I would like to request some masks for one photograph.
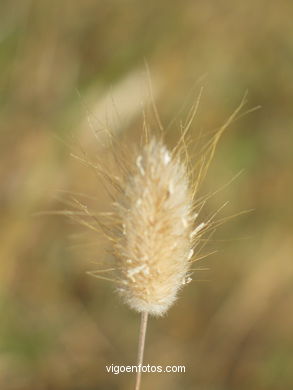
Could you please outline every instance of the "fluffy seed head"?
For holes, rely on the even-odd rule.
[[[181,286],[189,282],[188,271],[193,252],[192,247],[193,238],[192,233],[192,200],[186,166],[180,161],[178,156],[173,156],[160,139],[153,138],[135,155],[132,168],[123,185],[122,195],[115,203],[115,216],[121,226],[119,237],[114,240],[114,253],[117,264],[118,276],[120,282],[118,291],[128,305],[138,312],[146,312],[156,315],[163,315],[174,301]]]
[[[113,212],[99,213],[91,212],[88,207],[74,197],[67,203],[74,210],[65,210],[61,213],[96,233],[102,231],[111,242],[114,261],[113,267],[89,272],[94,277],[115,282],[118,291],[126,303],[136,311],[162,316],[174,302],[181,287],[190,281],[190,266],[192,262],[203,258],[207,255],[192,259],[194,250],[200,242],[201,236],[214,229],[226,220],[214,221],[215,213],[205,222],[194,223],[209,196],[194,200],[195,196],[212,160],[219,140],[226,129],[238,116],[246,101],[246,94],[240,104],[228,119],[199,150],[198,158],[192,168],[194,180],[191,184],[187,163],[180,158],[181,153],[186,155],[187,135],[198,107],[199,99],[192,110],[186,123],[182,128],[181,136],[175,148],[170,152],[162,141],[163,135],[149,139],[149,128],[144,122],[145,143],[134,153],[119,144],[117,150],[113,147],[113,160],[121,169],[118,174],[114,174],[110,165],[104,163],[99,158],[91,161],[83,150],[81,156],[72,155],[87,166],[93,168],[95,172],[102,180],[106,190],[113,200]],[[112,147],[116,144],[114,136],[109,132]],[[158,126],[163,129],[157,117]],[[198,255],[202,248],[197,248]],[[122,156],[123,152],[128,157]]]
[[[205,222],[193,224],[208,197],[201,197],[194,202],[194,198],[213,158],[219,139],[227,128],[237,117],[245,103],[246,95],[240,104],[222,127],[218,129],[207,143],[200,150],[199,158],[193,169],[195,180],[191,188],[189,173],[186,164],[180,157],[181,152],[186,152],[186,136],[197,109],[197,104],[193,109],[176,146],[172,152],[168,150],[161,138],[154,137],[149,140],[148,126],[144,127],[147,141],[134,153],[124,149],[128,156],[119,158],[123,151],[120,144],[117,151],[113,156],[121,169],[120,173],[114,174],[110,167],[89,161],[86,155],[82,158],[77,156],[78,160],[93,168],[102,179],[113,200],[113,211],[109,213],[101,213],[100,216],[108,216],[109,220],[104,223],[88,210],[87,206],[73,199],[78,214],[63,212],[93,231],[98,233],[100,228],[110,240],[115,261],[113,268],[89,272],[94,276],[115,282],[119,293],[126,303],[136,311],[162,316],[174,302],[181,287],[190,281],[190,264],[202,256],[192,260],[194,248],[199,244],[202,235],[216,228],[222,221],[213,221],[216,213]],[[111,277],[105,276],[105,272],[112,272]],[[86,218],[90,217],[90,223]]]

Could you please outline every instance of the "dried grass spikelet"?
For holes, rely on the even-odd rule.
[[[188,279],[189,260],[192,256],[192,246],[193,242],[192,233],[193,222],[192,213],[192,198],[186,166],[166,148],[162,141],[154,137],[142,149],[135,157],[133,170],[127,179],[121,198],[115,203],[115,212],[122,227],[122,233],[114,243],[114,252],[121,282],[119,293],[130,307],[139,312],[145,312],[156,315],[164,314],[174,301],[180,288]]]
[[[143,143],[132,151],[128,144],[124,151],[120,143],[113,153],[113,158],[120,170],[118,174],[114,174],[111,166],[101,162],[91,163],[86,155],[76,158],[92,168],[102,179],[113,201],[113,207],[111,212],[97,218],[96,214],[89,211],[88,207],[74,199],[73,204],[77,211],[76,216],[70,213],[70,217],[92,230],[104,233],[110,241],[114,260],[113,268],[88,272],[95,277],[113,281],[120,296],[130,307],[138,312],[155,315],[163,315],[175,301],[182,286],[191,281],[191,264],[195,261],[194,254],[204,234],[218,226],[222,221],[214,221],[213,216],[204,222],[198,222],[197,217],[207,197],[197,199],[197,190],[206,173],[214,154],[217,143],[225,130],[238,115],[245,102],[245,97],[240,105],[221,128],[216,131],[200,152],[198,160],[190,170],[187,153],[186,136],[196,111],[196,105],[182,131],[181,137],[174,149],[170,150],[165,145],[163,133],[158,136],[147,134]]]
[[[193,271],[191,264],[195,261],[207,256],[199,256],[202,236],[208,232],[213,230],[227,219],[215,221],[216,212],[204,222],[198,222],[199,214],[206,201],[212,194],[198,198],[198,188],[206,174],[221,135],[238,115],[245,102],[245,98],[223,126],[215,132],[199,150],[197,161],[190,167],[187,149],[187,134],[197,110],[199,97],[185,124],[181,126],[181,136],[176,146],[171,151],[166,147],[162,130],[160,136],[150,135],[145,119],[143,123],[145,134],[144,141],[133,152],[128,144],[124,150],[119,141],[116,149],[112,143],[113,160],[119,168],[118,172],[109,164],[105,164],[102,159],[93,163],[82,150],[82,156],[74,155],[82,163],[94,169],[95,173],[102,179],[112,199],[112,211],[98,214],[89,210],[88,206],[76,199],[74,195],[68,203],[71,209],[60,212],[94,232],[103,233],[110,240],[114,262],[113,267],[90,272],[95,277],[114,282],[118,292],[125,302],[134,310],[141,313],[141,318],[138,343],[137,366],[143,365],[143,359],[148,315],[163,315],[175,301],[182,286],[191,281],[190,275]],[[135,390],[140,390],[141,378],[141,370],[136,373]],[[154,111],[160,129],[163,130],[155,106]],[[116,141],[109,132],[111,142]]]

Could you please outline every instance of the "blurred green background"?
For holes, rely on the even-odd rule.
[[[293,98],[293,1],[249,0],[245,1],[219,0],[180,1],[94,0],[0,0],[0,126],[1,130],[0,199],[1,258],[0,279],[0,388],[4,390],[88,390],[133,388],[134,379],[131,374],[106,374],[105,364],[135,364],[139,317],[120,302],[109,283],[90,278],[84,271],[95,268],[91,260],[107,259],[106,246],[99,237],[92,237],[90,252],[71,238],[85,231],[61,216],[32,216],[37,211],[62,209],[58,190],[75,191],[98,197],[96,208],[104,211],[109,205],[90,171],[70,157],[71,145],[77,140],[91,154],[107,155],[107,148],[95,141],[93,133],[107,123],[122,137],[141,132],[142,102],[148,99],[144,62],[146,58],[151,70],[155,100],[167,129],[167,139],[173,142],[179,134],[179,121],[172,122],[184,104],[191,104],[200,87],[204,87],[203,97],[191,133],[195,140],[200,131],[209,132],[223,124],[240,102],[244,92],[248,90],[248,108],[261,105],[261,109],[243,117],[233,124],[222,139],[202,191],[215,191],[243,169],[241,176],[209,201],[206,212],[211,212],[228,199],[230,204],[220,213],[223,217],[248,209],[255,211],[224,224],[207,246],[207,251],[216,248],[220,251],[199,265],[209,267],[210,271],[195,273],[193,282],[185,288],[176,304],[163,319],[151,319],[148,330],[145,361],[154,365],[185,364],[187,372],[183,374],[144,374],[142,389],[260,390],[293,389],[293,296],[292,238]],[[86,242],[90,237],[84,236],[78,242]]]

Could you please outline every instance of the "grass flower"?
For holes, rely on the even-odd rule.
[[[113,158],[116,168],[100,161],[91,162],[86,155],[75,157],[92,168],[102,180],[112,200],[112,210],[98,217],[83,204],[74,198],[71,203],[77,212],[67,212],[67,215],[95,232],[103,232],[110,241],[113,260],[113,267],[90,272],[95,277],[112,281],[117,291],[127,305],[141,314],[141,322],[137,363],[142,365],[148,315],[160,316],[165,314],[176,299],[181,288],[192,280],[192,263],[199,258],[199,245],[203,235],[217,227],[222,221],[215,221],[213,215],[205,221],[199,221],[199,214],[208,197],[198,198],[198,189],[206,174],[220,137],[232,121],[236,119],[245,101],[244,98],[240,105],[222,127],[215,132],[207,143],[202,148],[198,159],[192,163],[187,152],[187,135],[198,107],[198,101],[191,111],[177,144],[172,150],[168,148],[164,140],[164,131],[157,135],[151,134],[145,124],[144,141],[133,148],[128,145],[123,148],[111,135]],[[140,389],[141,373],[137,373],[136,390]]]
[[[188,271],[193,252],[192,246],[196,237],[193,233],[192,195],[186,166],[178,157],[170,152],[161,140],[154,137],[135,154],[132,171],[126,179],[121,196],[114,205],[114,212],[119,222],[120,232],[116,237],[113,248],[117,266],[118,276],[121,286],[118,290],[123,299],[130,307],[139,312],[145,312],[155,315],[161,315],[165,313],[175,300],[179,289],[189,280]]]

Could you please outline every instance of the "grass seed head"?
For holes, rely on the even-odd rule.
[[[113,149],[113,157],[120,170],[116,175],[110,165],[100,163],[92,163],[87,156],[81,157],[75,156],[79,161],[92,168],[102,180],[113,202],[113,212],[100,214],[108,215],[109,219],[105,223],[75,198],[73,203],[78,212],[69,216],[94,232],[102,231],[110,239],[114,263],[112,268],[90,272],[93,276],[115,282],[118,292],[125,302],[134,310],[154,315],[163,315],[175,301],[181,287],[190,281],[192,259],[195,247],[199,253],[198,245],[201,241],[202,235],[216,228],[223,220],[213,221],[215,214],[206,221],[196,223],[198,215],[210,195],[196,199],[198,188],[206,174],[220,137],[229,125],[238,117],[245,102],[246,94],[238,107],[223,126],[218,129],[200,151],[199,158],[193,165],[192,170],[188,169],[189,162],[187,154],[186,135],[196,111],[196,104],[176,146],[172,151],[167,148],[162,137],[149,137],[148,130],[146,140],[134,153],[128,146],[125,150],[119,143],[117,150]]]
[[[178,156],[171,153],[162,142],[156,138],[152,138],[134,157],[131,173],[126,178],[121,196],[115,204],[115,214],[121,226],[120,234],[115,237],[114,244],[114,253],[117,264],[118,276],[121,282],[118,291],[128,305],[138,312],[146,312],[156,315],[163,315],[175,300],[179,289],[189,280],[187,275],[192,254],[192,225],[192,199],[186,165],[179,160]]]

